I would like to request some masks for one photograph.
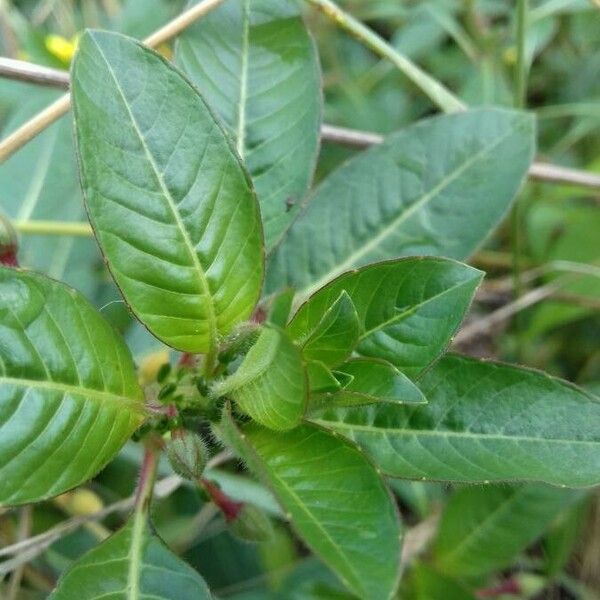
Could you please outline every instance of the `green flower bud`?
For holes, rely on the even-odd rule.
[[[239,538],[251,542],[264,542],[270,540],[273,536],[273,527],[271,521],[263,512],[253,505],[244,503],[236,517],[228,523],[230,531]]]
[[[201,477],[208,461],[208,450],[204,441],[198,434],[185,430],[177,430],[172,433],[172,437],[166,444],[166,453],[169,461],[174,471],[180,476],[190,480],[196,481]]]

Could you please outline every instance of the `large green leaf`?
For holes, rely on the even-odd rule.
[[[439,569],[451,575],[460,576],[475,576],[506,568],[512,564],[518,555],[537,539],[557,516],[582,496],[580,491],[559,489],[537,484],[527,484],[516,486],[487,486],[463,488],[454,493],[444,511],[434,549],[435,562]]]
[[[312,425],[303,425],[288,432],[275,434],[253,425],[239,430],[226,412],[220,432],[233,446],[247,463],[273,491],[297,531],[307,543],[340,578],[349,589],[365,600],[383,600],[392,596],[397,585],[400,567],[400,544],[401,530],[396,507],[383,482],[373,467],[356,447]]]
[[[250,182],[227,137],[198,93],[165,59],[131,39],[115,33],[88,31],[82,36],[72,72],[72,92],[83,189],[92,225],[116,282],[136,316],[163,342],[189,352],[213,352],[219,336],[250,315],[260,292],[263,260],[260,216]]]
[[[474,293],[482,278],[482,272],[451,260],[435,258],[411,258],[386,262],[365,267],[341,276],[314,294],[298,311],[289,326],[293,338],[313,329],[342,291],[346,291],[355,306],[361,326],[361,330],[357,352],[362,355],[386,360],[411,377],[415,377],[443,352],[460,324],[469,306]]]
[[[471,482],[510,481],[537,481],[566,486],[590,486],[600,483],[600,399],[568,383],[536,371],[458,356],[447,356],[424,375],[420,386],[429,403],[418,407],[384,406],[329,410],[311,419],[352,439],[362,446],[387,475],[401,478]]]
[[[51,596],[51,600],[143,600],[147,599],[160,600],[210,600],[212,597],[204,581],[196,571],[170,551],[167,547],[153,531],[149,522],[144,514],[136,514],[124,528],[95,548],[74,564],[59,581],[57,588]]]
[[[321,115],[321,76],[314,44],[304,25],[297,0],[238,0],[226,2],[187,30],[178,39],[176,60],[224,121],[253,178],[261,206],[267,247],[272,247],[296,216],[311,182],[318,152]]]
[[[85,214],[77,173],[75,154],[69,117],[63,117],[32,140],[0,166],[0,211],[13,219],[20,220],[81,221]],[[93,266],[96,261],[100,265],[100,255],[93,239],[51,235],[23,235],[20,240],[19,261],[21,265],[41,272],[72,285],[88,297],[92,296],[97,282]],[[3,138],[56,99],[58,93],[32,86],[22,100],[1,133]]]
[[[287,284],[294,287],[305,297],[336,276],[349,269],[379,260],[412,255],[445,256],[462,260],[467,258],[501,220],[528,170],[534,150],[533,121],[527,114],[497,109],[479,109],[461,113],[428,119],[390,136],[384,143],[357,156],[327,178],[317,189],[306,210],[297,220],[271,258],[267,280],[267,291],[272,292]]]
[[[62,284],[32,273],[1,268],[0,273],[0,504],[16,504],[40,500],[60,493],[81,483],[97,473],[119,450],[143,419],[143,395],[137,381],[131,356],[120,337],[78,293]]]
[[[238,369],[234,374],[213,387],[213,393],[217,396],[227,395],[234,399],[242,410],[264,426],[277,430],[289,429],[297,425],[305,411],[308,391],[302,356],[300,351],[285,332],[276,328],[267,327],[263,330]]]

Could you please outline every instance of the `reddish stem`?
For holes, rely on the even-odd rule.
[[[3,248],[0,252],[0,264],[5,266],[12,267],[18,267],[19,265],[17,255],[17,247],[12,245]]]
[[[227,522],[234,521],[238,516],[244,505],[242,502],[236,502],[229,497],[216,485],[212,482],[206,479],[201,479],[200,482],[203,487],[217,507],[221,510],[224,515]]]
[[[485,589],[479,590],[476,594],[478,598],[494,598],[506,594],[515,595],[519,595],[522,591],[517,581],[513,579],[507,579],[498,586],[494,588]]]

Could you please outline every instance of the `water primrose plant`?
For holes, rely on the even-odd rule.
[[[163,452],[177,476],[201,493],[237,535],[252,542],[272,540],[284,521],[339,580],[335,597],[385,600],[396,595],[401,576],[404,529],[397,503],[388,486],[397,479],[475,484],[533,482],[576,488],[600,484],[600,402],[588,392],[538,371],[446,353],[485,274],[463,263],[502,220],[531,165],[535,147],[534,119],[524,111],[493,108],[471,109],[447,102],[448,114],[418,121],[347,161],[310,190],[319,148],[321,85],[318,58],[295,1],[229,0],[187,29],[178,39],[173,63],[132,38],[115,32],[87,30],[81,35],[71,70],[70,92],[80,179],[89,221],[111,275],[132,315],[156,338],[181,355],[164,356],[141,378],[124,339],[79,292],[47,276],[6,265],[0,269],[0,506],[9,507],[47,500],[90,480],[114,458],[132,437],[146,449],[132,513],[125,526],[81,557],[63,575],[51,595],[52,600],[211,598],[211,593],[200,574],[180,558],[154,533],[150,515],[155,478]],[[277,502],[268,513],[249,500],[233,497],[214,474],[214,466],[233,456]],[[459,560],[441,536],[440,562],[450,570]],[[522,488],[543,503],[544,486]],[[469,504],[452,523],[460,528]],[[433,89],[443,103],[447,91]],[[514,491],[497,487],[503,497]]]

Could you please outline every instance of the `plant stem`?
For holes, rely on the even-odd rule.
[[[135,514],[146,514],[152,497],[158,466],[159,448],[153,439],[148,439],[146,443],[144,455],[136,492],[134,507]]]
[[[526,38],[528,23],[528,0],[517,0],[516,31],[517,55],[514,89],[514,105],[517,109],[526,107],[527,77]]]
[[[444,112],[457,112],[465,109],[466,105],[456,96],[442,84],[420,68],[408,58],[396,50],[379,35],[339,7],[331,0],[307,0],[335,23],[377,54],[388,59],[401,71]]]
[[[0,77],[37,84],[64,88],[68,88],[69,84],[69,73],[65,71],[10,58],[0,57]]]
[[[526,107],[527,84],[526,43],[528,12],[528,0],[517,0],[516,30],[517,58],[514,87],[514,107],[521,110]],[[512,271],[515,303],[523,296],[523,286],[521,276],[521,268],[520,257],[522,252],[521,217],[522,204],[519,197],[517,197],[511,213],[511,241],[513,260]],[[523,321],[521,312],[516,312],[514,320],[517,345],[517,359],[523,354],[522,341]]]
[[[51,235],[62,235],[80,237],[93,237],[93,231],[89,223],[83,222],[68,222],[32,220],[34,221],[16,221],[12,222],[13,227],[22,234]]]
[[[7,160],[11,155],[61,117],[68,112],[70,105],[70,95],[66,94],[39,113],[16,130],[0,143],[0,164]],[[143,43],[151,48],[159,46],[175,37],[201,17],[219,5],[225,0],[203,0],[187,10],[145,39]]]

